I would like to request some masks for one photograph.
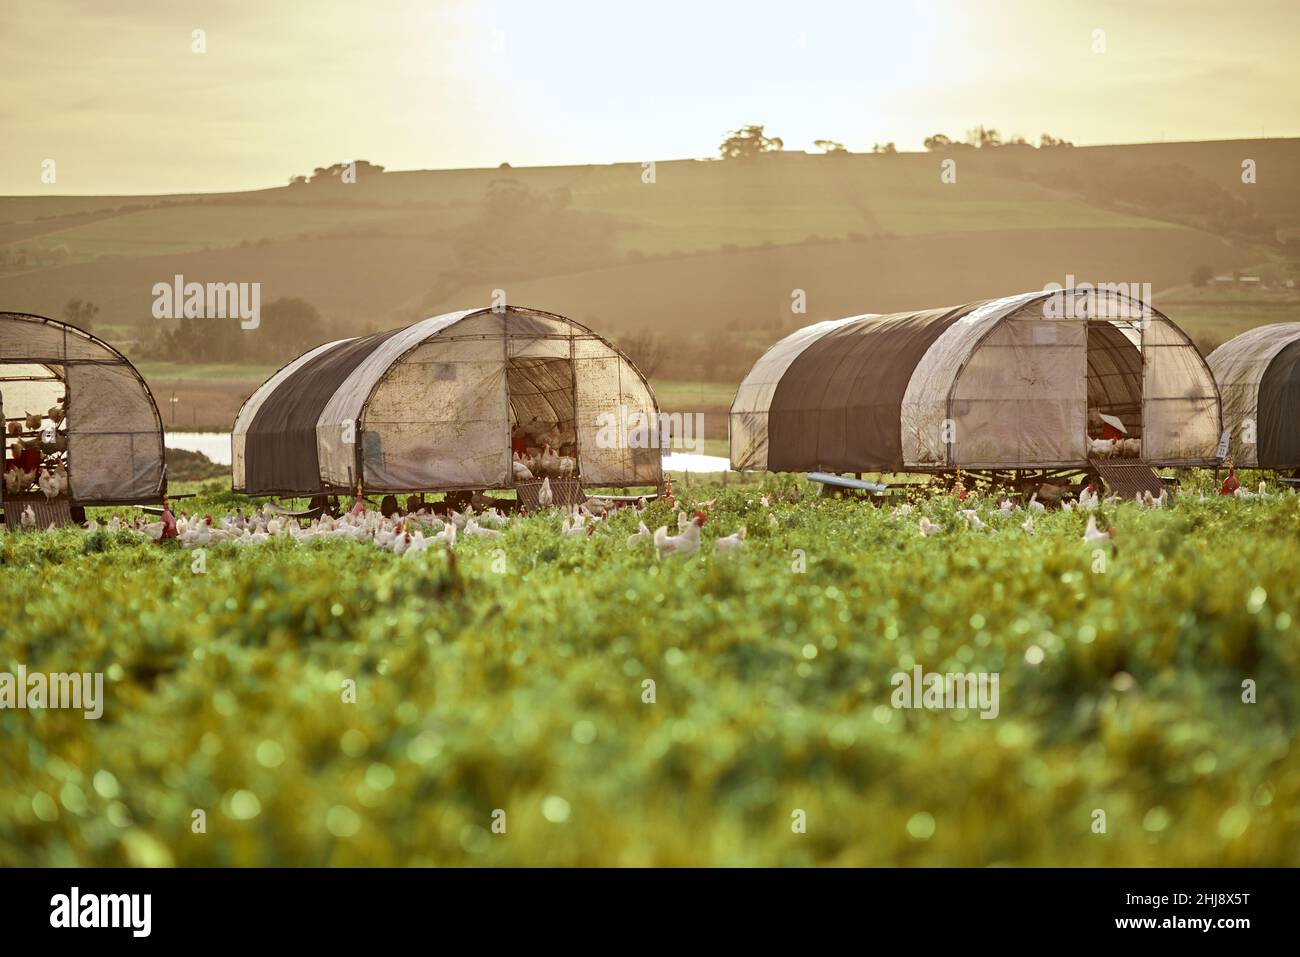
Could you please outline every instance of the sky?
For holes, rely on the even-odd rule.
[[[517,0],[367,0],[363,2],[279,0],[5,0],[0,6],[0,54],[6,91],[0,102],[0,194],[130,194],[251,189],[286,184],[290,176],[343,160],[365,159],[393,170],[627,162],[711,156],[729,129],[759,123],[793,150],[830,138],[858,151],[892,140],[900,150],[920,150],[925,137],[939,131],[959,138],[979,123],[1032,141],[1045,131],[1080,144],[1300,136],[1300,3],[1295,0],[1144,0],[1140,3],[1103,0],[889,0],[746,0]],[[55,182],[41,181],[52,158]]]

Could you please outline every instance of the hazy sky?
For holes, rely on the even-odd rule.
[[[934,131],[959,136],[979,122],[1035,140],[1044,130],[1081,144],[1300,135],[1300,3],[1295,0],[1124,0],[938,0],[934,2],[654,0],[497,0],[366,0],[362,2],[279,0],[5,0],[0,6],[0,53],[6,92],[0,102],[0,193],[131,193],[252,188],[284,184],[291,174],[358,157],[396,169],[639,161],[713,155],[726,130],[757,122],[796,150],[828,137],[859,151],[888,140],[913,150]],[[41,163],[52,158],[58,164],[56,185],[41,185]],[[191,52],[195,29],[206,31],[206,53]],[[1093,52],[1095,30],[1104,31],[1104,52]]]

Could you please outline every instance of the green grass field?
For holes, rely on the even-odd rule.
[[[0,710],[0,865],[648,864],[671,865],[1291,865],[1300,857],[1300,762],[1294,744],[1300,720],[1300,581],[1294,559],[1300,500],[1291,495],[1259,501],[1187,497],[1157,513],[1126,504],[1100,512],[1117,535],[1100,553],[1081,539],[1084,516],[1059,512],[1037,516],[1034,536],[978,505],[997,533],[967,528],[949,497],[920,501],[906,518],[861,502],[814,499],[783,502],[776,483],[717,490],[698,557],[657,562],[650,547],[626,548],[634,516],[623,512],[589,537],[560,538],[556,513],[519,522],[498,541],[472,540],[407,561],[354,542],[208,547],[199,568],[196,553],[104,533],[0,534],[1,670],[104,672],[104,717],[54,710]],[[999,674],[999,715],[894,708],[893,676],[919,665],[928,671]],[[740,555],[712,555],[711,540],[746,524],[750,539]],[[232,497],[211,492],[183,504],[199,511],[232,509]],[[927,539],[915,527],[921,510],[946,529]],[[1246,680],[1257,683],[1257,703],[1242,703]],[[645,518],[652,527],[670,516],[659,504]],[[206,813],[206,832],[193,832],[194,811]],[[505,812],[506,833],[491,830],[496,811]],[[802,810],[807,833],[791,830]]]
[[[190,379],[207,383],[264,381],[277,371],[281,364],[275,363],[191,363],[151,361],[142,361],[133,364],[145,379]]]

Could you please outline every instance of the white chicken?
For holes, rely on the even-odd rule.
[[[573,457],[561,455],[547,442],[542,447],[542,451],[536,459],[535,471],[545,476],[550,476],[558,478],[572,478],[576,473],[577,462]]]
[[[414,533],[409,535],[409,541],[406,546],[402,556],[404,558],[411,558],[416,556],[426,550],[432,542],[432,539],[427,539],[419,528]]]
[[[45,496],[47,500],[51,500],[57,497],[60,493],[58,481],[54,476],[52,470],[45,470],[41,475],[38,481],[38,485],[41,491]]]
[[[4,474],[5,487],[7,494],[18,495],[28,490],[36,478],[35,472],[22,469],[14,469]]]
[[[470,519],[466,524],[463,530],[466,537],[479,537],[491,539],[495,539],[501,537],[502,533],[498,530],[484,527],[480,525],[476,519]]]
[[[562,522],[561,534],[566,537],[574,537],[588,534],[587,522],[586,517],[579,512],[575,510],[565,517]]]
[[[1028,515],[1024,523],[1020,526],[1027,534],[1034,535],[1034,524],[1032,515]]]
[[[30,504],[23,507],[20,519],[21,526],[26,529],[31,529],[35,527],[36,521],[34,510]]]
[[[1042,503],[1038,501],[1037,492],[1032,494],[1027,507],[1032,512],[1042,514],[1046,512],[1046,506]]]
[[[522,458],[520,453],[515,452],[512,465],[514,479],[518,481],[534,480],[534,474]]]
[[[184,548],[204,548],[212,541],[212,529],[207,520],[193,519],[185,523],[184,530],[178,521],[178,539]]]
[[[924,537],[929,537],[934,534],[942,531],[942,526],[936,524],[930,521],[927,516],[922,515],[919,520],[918,526],[921,532]]]
[[[746,530],[745,526],[741,526],[734,534],[716,539],[714,543],[715,552],[720,553],[729,553],[741,550],[745,545]]]
[[[442,531],[430,539],[431,542],[436,542],[450,548],[455,544],[457,537],[457,526],[451,523],[447,523]]]
[[[706,514],[697,511],[683,532],[675,536],[669,536],[667,526],[662,526],[654,531],[654,540],[657,556],[661,559],[667,556],[690,557],[699,551],[701,538],[700,531],[707,518]]]
[[[559,476],[558,467],[559,454],[548,444],[543,446],[541,454],[536,458],[536,470],[544,476]]]
[[[544,477],[543,482],[538,494],[538,502],[540,507],[544,508],[548,508],[553,505],[554,501],[553,491],[549,481],[549,477]]]
[[[1110,540],[1114,535],[1113,529],[1108,529],[1103,531],[1098,528],[1095,515],[1090,515],[1088,521],[1087,527],[1084,533],[1083,540],[1089,543],[1098,543]]]
[[[1096,457],[1109,457],[1115,452],[1115,440],[1111,439],[1101,439],[1089,438],[1089,448],[1091,456]]]
[[[982,521],[977,511],[973,509],[964,509],[960,512],[970,526],[977,531],[988,528],[988,525]]]
[[[638,531],[628,536],[627,543],[627,548],[635,548],[643,542],[652,540],[653,536],[643,520],[639,524]]]
[[[1099,496],[1094,490],[1092,484],[1088,484],[1079,494],[1077,504],[1079,509],[1086,511],[1091,511],[1097,507],[1099,503]]]

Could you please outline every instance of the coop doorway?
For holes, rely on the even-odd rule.
[[[507,387],[510,415],[512,452],[533,456],[540,454],[544,448],[549,447],[561,456],[578,457],[576,401],[576,386],[573,365],[569,359],[556,357],[513,357],[507,363]]]
[[[66,384],[60,367],[35,363],[0,363],[0,418],[3,422],[3,496],[6,514],[11,510],[32,506],[39,519],[46,520],[45,508],[54,506],[57,500],[65,512],[68,492],[67,469],[67,447]]]
[[[1087,328],[1087,431],[1090,457],[1141,458],[1143,425],[1142,408],[1143,357],[1140,346],[1142,333],[1135,324],[1116,320],[1088,321]]]

